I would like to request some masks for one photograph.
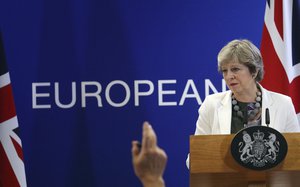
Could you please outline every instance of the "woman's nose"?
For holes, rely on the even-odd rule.
[[[228,71],[225,76],[227,76],[224,78],[230,80],[235,78],[235,76],[233,72],[229,71]]]

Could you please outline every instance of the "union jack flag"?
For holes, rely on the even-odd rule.
[[[264,62],[265,70],[265,75],[261,84],[265,87],[271,90],[287,95],[291,96],[300,123],[300,33],[299,35],[300,27],[300,4],[299,0],[268,0],[266,4],[264,22],[264,26],[261,44],[261,51]]]
[[[21,141],[17,133],[18,127],[18,120],[16,114],[9,73],[7,69],[5,62],[4,49],[1,34],[0,32],[0,187],[26,187],[26,180]]]

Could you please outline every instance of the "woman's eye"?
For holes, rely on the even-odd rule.
[[[240,68],[232,68],[231,70],[232,72],[236,72],[240,70]]]
[[[227,71],[227,69],[222,69],[221,71],[222,73],[226,73]]]

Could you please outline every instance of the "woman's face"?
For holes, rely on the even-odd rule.
[[[233,93],[238,95],[239,94],[252,93],[254,88],[256,88],[256,84],[255,80],[250,72],[248,67],[243,64],[235,62],[236,61],[232,61],[222,66],[221,69],[223,76],[224,79],[228,87]]]

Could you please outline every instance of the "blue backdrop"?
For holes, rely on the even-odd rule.
[[[184,187],[189,185],[189,173],[185,165],[186,156],[189,151],[189,135],[193,134],[198,115],[197,110],[207,94],[223,91],[221,76],[217,71],[216,57],[219,50],[229,41],[236,38],[248,38],[259,47],[262,33],[265,2],[260,0],[250,1],[233,0],[229,1],[155,0],[150,1],[98,0],[32,0],[24,1],[10,0],[0,2],[0,21],[6,53],[6,57],[11,77],[22,140],[28,187],[68,187],[97,186],[102,187],[141,186],[134,174],[131,163],[131,141],[135,139],[141,140],[142,122],[148,119],[157,133],[159,145],[166,150],[169,158],[164,178],[168,187]]]

